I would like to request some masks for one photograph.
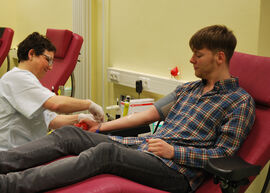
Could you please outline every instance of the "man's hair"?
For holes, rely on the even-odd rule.
[[[29,60],[28,55],[29,50],[33,49],[36,55],[38,56],[43,54],[45,50],[50,51],[55,53],[56,52],[56,48],[55,47],[46,37],[42,35],[37,32],[33,32],[33,33],[27,36],[18,46],[17,57],[18,55],[18,62]]]
[[[222,51],[223,51],[226,57],[226,61],[229,65],[229,62],[234,52],[237,42],[236,38],[231,30],[229,30],[226,26],[220,25],[213,25],[201,29],[192,36],[189,42],[190,48],[193,50],[199,50],[205,48],[206,48],[213,52]]]

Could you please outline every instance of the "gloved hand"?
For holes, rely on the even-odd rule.
[[[88,119],[92,121],[96,121],[93,115],[91,114],[87,114],[81,113],[79,114],[78,115],[78,122],[79,122],[83,119]]]
[[[100,122],[104,122],[104,112],[101,106],[97,105],[97,104],[90,100],[89,100],[91,103],[88,110],[89,110],[90,113],[92,113],[96,121]]]
[[[84,130],[88,130],[91,127],[93,126],[90,124],[96,123],[97,123],[97,122],[92,114],[87,114],[82,113],[78,114],[78,123],[77,123],[73,125],[81,128]]]

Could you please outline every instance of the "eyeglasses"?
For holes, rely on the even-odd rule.
[[[47,55],[43,54],[41,55],[44,56],[47,61],[49,66],[52,66],[53,64],[53,58]]]

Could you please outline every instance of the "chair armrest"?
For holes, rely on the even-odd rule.
[[[232,181],[239,181],[243,179],[247,178],[250,176],[254,176],[258,175],[261,169],[261,166],[253,165],[246,162],[238,156],[230,156],[232,157],[215,158],[209,159],[206,167],[205,170],[212,174],[221,178],[224,179]]]
[[[120,130],[109,131],[105,132],[101,132],[101,133],[109,135],[119,136],[126,137],[135,137],[139,135],[140,134],[150,132],[151,130],[149,126],[150,125],[141,125],[141,126],[130,128],[128,128]]]

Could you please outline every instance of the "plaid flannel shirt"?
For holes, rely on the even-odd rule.
[[[208,159],[233,155],[237,151],[244,140],[247,136],[254,122],[255,116],[255,105],[251,96],[239,86],[237,77],[221,81],[216,82],[214,89],[202,95],[205,82],[201,81],[190,82],[176,88],[175,92],[176,96],[176,102],[171,108],[165,120],[163,125],[157,132],[152,135],[141,137],[122,137],[110,136],[110,138],[121,143],[129,145],[139,144],[138,150],[143,151],[147,153],[148,146],[146,140],[148,138],[159,138],[174,146],[175,155],[172,160],[159,157],[167,166],[176,170],[186,176],[189,181],[192,190],[196,190],[204,178],[204,168]]]

